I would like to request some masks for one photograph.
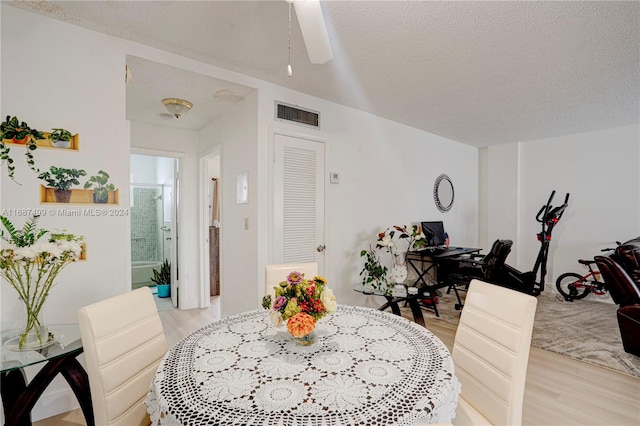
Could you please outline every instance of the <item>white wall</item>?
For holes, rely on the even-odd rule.
[[[553,206],[562,204],[566,192],[570,193],[569,207],[553,232],[549,258],[550,264],[548,281],[555,290],[555,279],[562,273],[571,271],[582,272],[581,266],[577,262],[577,258],[592,258],[604,248],[615,247],[615,240],[625,241],[640,235],[639,217],[640,183],[640,171],[638,160],[640,149],[639,126],[627,126],[618,128],[547,139],[521,144],[520,227],[519,234],[525,244],[521,244],[522,264],[532,267],[539,246],[533,237],[541,228],[534,218],[553,188],[557,191]]]
[[[427,220],[443,220],[454,245],[473,246],[477,245],[478,161],[476,149],[366,113],[260,81],[257,92],[200,132],[200,151],[203,156],[214,146],[222,144],[222,221],[224,225],[221,230],[222,264],[222,315],[255,308],[263,294],[264,282],[264,266],[269,263],[268,229],[270,225],[269,200],[270,188],[269,163],[273,146],[271,136],[276,130],[323,140],[327,146],[326,177],[330,171],[340,172],[341,182],[337,185],[326,184],[327,260],[326,274],[341,303],[363,304],[367,302],[350,288],[361,279],[358,275],[362,267],[359,251],[375,241],[377,233],[394,224],[409,224]],[[274,121],[274,104],[276,100],[320,111],[322,124],[320,130]],[[436,209],[432,194],[435,178],[442,173],[449,174],[455,186],[455,200],[453,210],[443,214]],[[236,175],[249,170],[249,204],[236,205]],[[249,218],[249,230],[243,230],[243,219]],[[251,150],[257,150],[256,158]]]
[[[157,182],[156,176],[157,174],[157,163],[155,158],[151,156],[141,155],[134,155],[131,156],[130,165],[130,175],[132,184],[151,184]]]
[[[258,178],[257,173],[257,104],[258,96],[254,91],[241,102],[233,106],[225,115],[204,128],[200,132],[199,155],[204,156],[212,151],[213,147],[221,145],[220,167],[221,215],[222,226],[220,231],[221,263],[221,312],[223,316],[256,308],[258,274],[257,209]],[[247,204],[236,204],[236,184],[237,174],[248,172],[249,187]],[[248,219],[249,229],[244,229],[244,219]]]
[[[483,148],[479,150],[478,166],[479,168],[479,191],[478,195],[479,199],[478,216],[479,229],[478,232],[478,247],[484,249],[485,253],[490,247],[488,228],[489,218],[489,204],[488,195],[489,185],[488,178],[489,174],[488,165],[488,148]]]
[[[487,198],[488,211],[486,230],[487,234],[487,246],[483,247],[487,252],[496,239],[509,239],[514,241],[508,263],[517,267],[518,251],[518,219],[518,144],[513,144],[489,146],[486,159],[487,177]]]
[[[490,229],[497,239],[513,235],[513,221],[517,222],[517,237],[514,242],[519,254],[516,268],[525,271],[532,270],[540,246],[535,235],[541,231],[541,226],[534,218],[553,190],[557,190],[552,206],[562,205],[566,193],[570,193],[569,206],[553,232],[548,261],[547,288],[555,291],[555,279],[564,272],[584,272],[577,262],[579,258],[592,258],[604,248],[615,246],[615,240],[624,241],[640,235],[640,170],[638,166],[640,155],[640,127],[636,125],[488,148],[489,194],[489,219],[493,224]],[[509,256],[506,263],[516,266],[513,255]],[[518,181],[515,197],[513,190],[514,181]],[[492,165],[493,158],[500,159]],[[597,300],[604,299],[588,296]]]
[[[123,73],[125,57],[110,37],[87,31],[6,6],[3,1],[1,29],[2,81],[2,100],[0,116],[14,115],[40,130],[47,131],[54,127],[62,127],[80,135],[80,152],[46,149],[38,149],[35,154],[39,168],[48,169],[50,165],[87,170],[87,177],[102,169],[111,174],[111,180],[120,191],[120,208],[127,210],[129,203],[129,137],[125,114]],[[60,275],[48,298],[46,312],[48,323],[77,323],[76,312],[79,307],[127,291],[130,287],[130,269],[129,220],[127,216],[91,216],[71,217],[60,214],[55,209],[66,206],[39,204],[39,183],[35,174],[27,169],[23,160],[23,148],[16,147],[11,151],[16,159],[16,178],[23,185],[18,185],[7,178],[6,168],[2,166],[0,197],[3,209],[28,208],[47,208],[47,214],[39,221],[42,228],[63,230],[86,237],[87,261],[68,266]],[[50,415],[75,404],[75,399],[63,379],[56,379],[32,412],[35,419]],[[14,327],[18,318],[16,292],[4,281],[1,285],[1,310],[0,325],[3,330]],[[71,212],[94,205],[67,205]],[[8,214],[14,222],[21,225],[24,219]],[[37,368],[27,370],[30,379]]]
[[[327,176],[325,213],[327,222],[325,274],[340,303],[363,305],[372,303],[377,306],[381,301],[368,299],[352,290],[352,286],[360,281],[359,273],[363,264],[358,252],[370,244],[375,245],[377,233],[390,226],[415,223],[425,220],[443,220],[453,245],[472,246],[477,245],[478,171],[478,149],[467,146],[360,111],[278,87],[265,85],[260,90],[258,145],[258,160],[260,193],[258,218],[259,222],[259,274],[268,260],[267,232],[270,220],[268,199],[269,187],[268,165],[272,146],[271,135],[275,130],[308,135],[325,141],[327,156],[325,176]],[[274,121],[274,104],[276,100],[319,111],[321,115],[321,127],[319,131],[292,124],[288,125]],[[451,212],[439,213],[433,199],[433,187],[436,177],[444,172],[449,175],[455,187],[455,201]],[[329,184],[328,172],[340,172],[340,184]],[[259,295],[264,287],[260,280]]]

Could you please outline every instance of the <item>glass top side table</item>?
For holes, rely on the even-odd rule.
[[[79,402],[88,425],[94,425],[93,414],[88,377],[86,372],[76,358],[83,350],[78,324],[62,324],[58,325],[49,325],[49,330],[54,336],[53,341],[45,347],[39,349],[21,350],[6,343],[18,334],[18,330],[3,331],[0,336],[0,388],[5,416],[5,425],[31,425],[30,414],[33,407],[46,388],[58,373],[62,374],[70,386]],[[40,363],[46,363],[29,384],[23,368]]]
[[[425,297],[422,291],[412,294],[408,291],[410,287],[405,286],[405,291],[403,295],[399,296],[394,296],[392,293],[392,289],[384,290],[367,288],[362,284],[358,284],[353,287],[354,291],[369,295],[382,296],[388,301],[377,309],[383,311],[390,308],[395,315],[401,316],[401,313],[399,303],[404,302],[410,306],[415,322],[420,325],[425,326],[424,319],[421,308],[421,302]]]

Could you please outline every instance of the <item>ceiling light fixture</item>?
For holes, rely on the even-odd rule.
[[[193,107],[192,103],[185,100],[174,98],[166,98],[162,100],[162,102],[170,114],[174,115],[177,119],[183,114],[189,111]]]

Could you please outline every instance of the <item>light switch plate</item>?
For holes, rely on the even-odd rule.
[[[330,172],[330,183],[335,184],[339,184],[340,182],[340,178],[339,173],[335,172]]]

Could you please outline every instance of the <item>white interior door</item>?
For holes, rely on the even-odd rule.
[[[324,216],[324,156],[324,143],[317,141],[275,133],[274,138],[274,199],[273,250],[270,263],[318,262],[318,273],[324,274],[325,229]]]

